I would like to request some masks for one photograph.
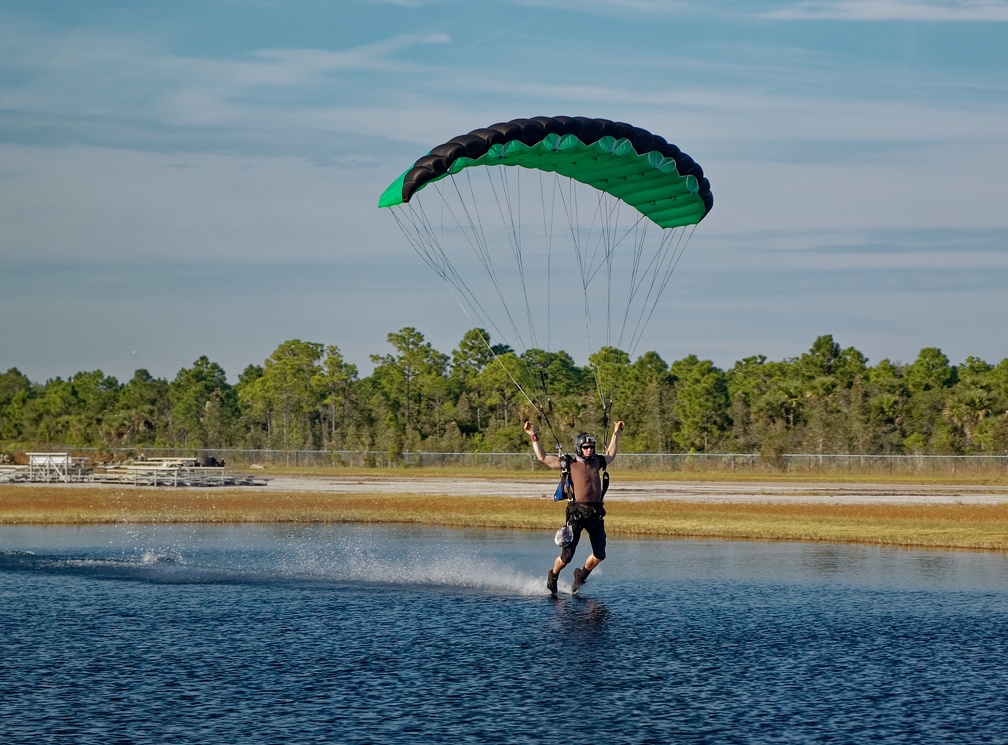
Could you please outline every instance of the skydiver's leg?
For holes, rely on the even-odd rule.
[[[579,568],[574,570],[574,581],[572,585],[572,593],[576,593],[587,580],[588,576],[595,567],[605,559],[606,553],[606,537],[603,520],[592,521],[586,528],[591,542],[592,552],[585,562],[583,569]]]
[[[572,524],[572,539],[570,543],[561,549],[561,553],[555,561],[553,571],[558,574],[564,567],[572,561],[576,550],[579,543],[583,527],[580,523],[576,522]]]
[[[559,574],[563,569],[572,559],[580,538],[582,526],[576,523],[573,527],[573,537],[571,543],[562,548],[561,552],[554,562],[553,568],[548,572],[546,584],[551,593],[556,597],[557,589],[557,581]]]
[[[588,573],[606,558],[606,534],[603,519],[598,519],[591,522],[586,527],[589,537],[591,543],[592,553],[585,562],[584,568]]]
[[[555,561],[552,569],[548,571],[546,581],[546,586],[553,597],[557,597],[558,587],[558,580],[559,572],[564,568],[565,564],[559,556]]]

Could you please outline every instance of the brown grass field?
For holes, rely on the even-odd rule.
[[[316,491],[280,492],[247,487],[191,489],[84,485],[0,485],[0,525],[49,524],[308,522],[405,523],[463,527],[555,531],[564,521],[563,506],[548,498],[423,495],[405,493],[328,493]],[[648,538],[693,537],[754,540],[835,542],[964,550],[1008,551],[1008,501],[991,504],[944,503],[940,504],[832,504],[787,500],[745,503],[652,500],[608,502],[606,525],[610,536]]]

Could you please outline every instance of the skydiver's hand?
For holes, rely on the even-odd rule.
[[[530,421],[526,420],[523,426],[524,431],[530,436],[533,436],[535,433],[534,428]]]
[[[615,423],[614,428],[614,434],[618,434],[624,429],[625,425],[624,421],[620,420]]]

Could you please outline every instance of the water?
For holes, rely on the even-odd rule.
[[[550,600],[542,582],[556,550],[548,534],[397,527],[107,526],[79,528],[0,527],[0,742],[7,743],[600,743],[1008,742],[1008,558],[1000,554],[944,553],[845,546],[694,541],[610,541],[609,557],[578,596]],[[560,584],[569,590],[570,568]]]

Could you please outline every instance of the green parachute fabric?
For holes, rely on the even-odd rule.
[[[380,198],[378,207],[391,207],[409,202],[412,196],[427,185],[473,166],[511,165],[557,173],[605,192],[630,205],[664,229],[698,224],[714,206],[710,185],[698,163],[664,138],[629,124],[596,118],[557,116],[514,120],[489,126],[456,137],[430,151],[387,188]]]

